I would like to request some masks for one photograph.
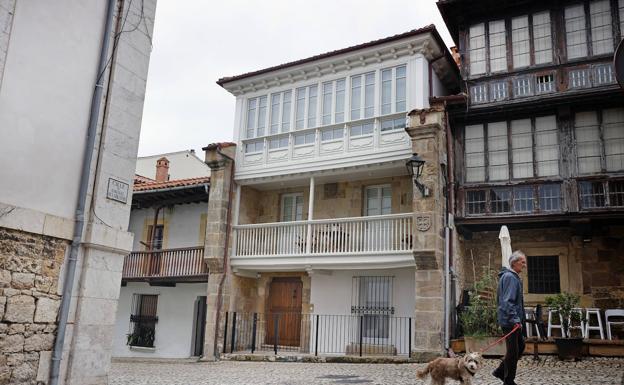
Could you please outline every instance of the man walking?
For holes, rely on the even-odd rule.
[[[524,253],[518,250],[512,253],[509,259],[510,268],[503,268],[499,275],[499,283],[497,292],[498,304],[498,323],[501,327],[504,335],[510,333],[517,324],[520,327],[512,333],[506,340],[506,353],[504,358],[500,365],[492,374],[503,381],[505,385],[516,385],[515,378],[518,361],[525,348],[524,338],[522,328],[525,321],[525,313],[523,303],[523,289],[522,282],[519,275],[526,266],[526,257]]]

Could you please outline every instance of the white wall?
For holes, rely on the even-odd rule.
[[[445,96],[450,94],[440,80],[438,76],[435,72],[432,71],[432,86],[433,96]]]
[[[162,287],[150,286],[146,283],[129,282],[126,287],[122,287],[119,299],[113,345],[113,357],[145,357],[168,358],[185,358],[191,356],[194,320],[194,310],[195,302],[198,296],[205,296],[207,292],[207,283],[179,283],[174,287]],[[133,294],[154,294],[158,295],[157,311],[158,321],[156,325],[155,342],[155,350],[151,352],[137,351],[132,350],[126,345]]]
[[[199,246],[202,234],[200,234],[200,225],[201,215],[207,213],[207,202],[193,203],[162,208],[159,214],[159,219],[164,217],[167,222],[165,245],[166,248],[175,248]],[[154,213],[154,209],[136,209],[131,211],[129,227],[128,231],[134,233],[134,239],[133,250],[144,250],[144,248],[140,243],[142,240],[144,223],[147,218],[149,225],[153,224]]]
[[[156,160],[164,156],[170,161],[169,170],[170,180],[210,176],[210,167],[196,155],[188,151],[182,151],[173,153],[160,154],[137,158],[136,173],[149,178],[155,179],[156,171]]]
[[[106,8],[106,1],[57,0],[52,2],[42,1],[17,1],[0,95],[0,178],[3,182],[0,191],[0,203],[31,209],[71,219],[75,209],[90,106],[94,86]]]

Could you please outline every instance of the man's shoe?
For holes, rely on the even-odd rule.
[[[504,381],[504,371],[499,368],[498,368],[492,372],[492,375],[497,378],[501,380],[502,381]]]

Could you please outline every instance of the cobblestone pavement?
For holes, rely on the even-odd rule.
[[[113,362],[109,385],[180,385],[275,384],[279,385],[328,384],[400,385],[405,384],[428,384],[415,378],[415,371],[424,365],[418,364],[345,364],[311,363],[249,362],[224,361],[215,363],[163,362]],[[520,385],[624,385],[624,359],[586,359],[580,362],[572,363],[559,362],[553,357],[544,358],[537,364],[526,356],[520,363],[516,382]],[[498,385],[502,383],[489,375],[499,360],[486,360],[484,368],[477,374],[473,384],[478,385]],[[449,381],[453,385],[458,383]]]

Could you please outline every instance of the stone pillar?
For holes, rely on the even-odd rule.
[[[413,152],[418,154],[425,162],[424,169],[419,181],[428,187],[430,195],[424,198],[418,188],[413,188],[413,203],[414,221],[413,246],[416,269],[415,274],[415,328],[413,357],[419,360],[425,361],[444,353],[443,333],[444,329],[444,217],[445,213],[444,180],[442,175],[441,162],[446,163],[446,142],[443,119],[444,119],[444,110],[439,108],[431,108],[423,110],[413,110],[409,115],[409,124],[406,130],[411,138]]]
[[[229,143],[225,144],[212,144],[204,148],[206,155],[206,163],[211,167],[210,187],[207,217],[204,257],[209,269],[207,300],[207,306],[206,329],[204,345],[204,360],[216,360],[223,347],[223,328],[225,312],[229,305],[228,301],[232,277],[230,267],[223,261],[229,254],[230,245],[226,246],[226,237],[231,245],[232,234],[227,235],[228,227],[228,212],[230,208],[232,193],[232,175],[234,163],[232,159],[235,155],[235,144]]]

